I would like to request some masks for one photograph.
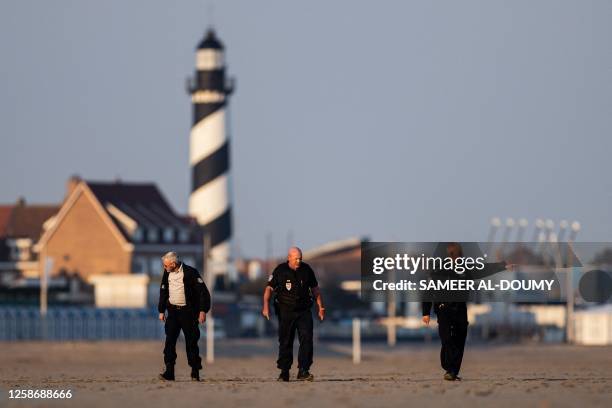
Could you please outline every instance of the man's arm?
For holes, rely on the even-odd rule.
[[[318,307],[318,315],[321,321],[324,319],[325,313],[325,308],[324,308],[321,294],[320,290],[318,286],[314,286],[316,287],[311,288],[312,293],[314,297]]]
[[[167,303],[169,295],[169,292],[167,278],[167,273],[168,272],[164,271],[160,285],[160,293],[158,305],[159,320],[164,321],[165,319],[165,312],[167,307]]]
[[[320,288],[319,290],[318,282],[314,273],[313,269],[307,264],[308,270],[308,285],[310,288],[312,294],[318,307],[318,316],[321,321],[324,319],[325,313],[325,308],[323,304]]]
[[[423,319],[422,317],[423,322],[427,325],[429,325],[430,319],[430,315],[432,304],[432,302],[422,302],[422,313]]]
[[[210,312],[211,306],[211,298],[210,293],[203,279],[200,275],[198,270],[192,267],[186,269],[190,271],[191,275],[190,281],[192,285],[198,300],[198,315],[197,319],[200,324],[203,324],[206,320],[206,313]]]
[[[211,298],[210,293],[204,281],[196,270],[196,289],[198,294],[199,300],[199,312],[209,313],[211,306]]]
[[[272,293],[278,285],[278,266],[272,273],[269,277],[267,284],[264,290],[263,297],[262,314],[265,318],[269,320],[270,318],[269,304]]]
[[[271,286],[266,286],[264,290],[263,297],[262,314],[268,321],[270,318],[269,303],[273,290]]]

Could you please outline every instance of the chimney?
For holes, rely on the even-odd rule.
[[[76,175],[72,175],[68,180],[66,184],[66,194],[65,198],[67,198],[74,190],[82,180],[81,180],[80,176]]]

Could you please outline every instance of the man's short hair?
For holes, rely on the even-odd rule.
[[[169,251],[171,252],[168,252],[161,257],[162,261],[169,261],[177,263],[179,262],[179,257],[177,253],[173,251]]]

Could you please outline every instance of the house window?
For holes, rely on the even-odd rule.
[[[179,241],[182,243],[187,243],[189,240],[189,230],[187,229],[181,229],[179,232]]]
[[[150,228],[148,231],[148,241],[151,242],[157,242],[159,239],[159,234],[157,229],[155,228]]]
[[[163,237],[165,242],[168,243],[172,242],[174,239],[174,232],[172,228],[168,227],[164,229],[164,232]]]
[[[152,276],[159,276],[161,275],[163,271],[163,267],[160,258],[156,257],[152,257],[149,261],[149,274]]]
[[[132,260],[132,273],[146,273],[147,271],[147,261],[146,257],[140,256],[134,256]]]
[[[196,267],[195,262],[195,258],[192,256],[184,256],[182,260],[182,262],[183,262],[188,265],[194,267]]]
[[[11,247],[10,248],[10,259],[13,261],[17,261],[19,257],[19,248],[18,248],[13,240],[7,240],[7,246]]]
[[[27,261],[31,259],[31,247],[32,243],[31,239],[27,238],[20,238],[18,239],[11,239],[7,240],[7,244],[10,248],[10,259],[14,261]]]
[[[134,242],[142,242],[143,238],[143,232],[142,228],[138,227],[134,230],[133,236],[133,238],[132,236]]]

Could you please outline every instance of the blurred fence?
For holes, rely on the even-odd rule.
[[[81,308],[59,307],[49,308],[46,317],[42,318],[37,307],[0,307],[0,341],[33,340],[130,340],[161,339],[164,335],[164,325],[159,322],[157,310],[152,309],[107,309],[80,307]]]

